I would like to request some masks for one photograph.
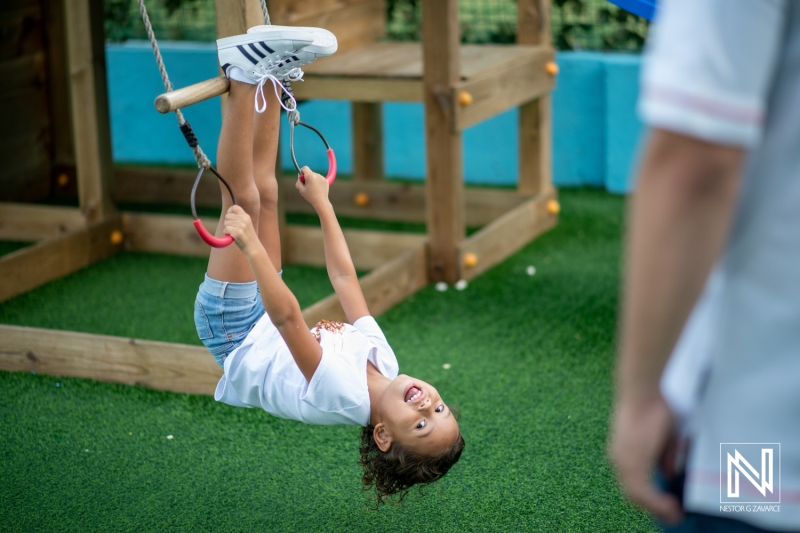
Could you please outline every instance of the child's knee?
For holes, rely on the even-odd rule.
[[[259,192],[256,187],[249,187],[247,188],[236,192],[236,203],[240,206],[255,220],[257,220],[261,204]]]
[[[273,179],[262,180],[262,182],[258,184],[258,189],[260,205],[261,208],[270,209],[275,209],[277,206],[279,198],[279,190],[277,182],[274,177]]]

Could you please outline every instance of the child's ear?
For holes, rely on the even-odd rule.
[[[387,452],[391,448],[392,442],[392,438],[386,431],[384,423],[380,421],[375,427],[373,433],[373,437],[379,449],[383,452]]]

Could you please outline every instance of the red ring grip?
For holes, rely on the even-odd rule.
[[[217,238],[208,232],[200,219],[196,219],[192,222],[201,239],[212,247],[221,248],[225,247],[231,244],[235,240],[229,234],[221,238]]]
[[[332,148],[327,149],[328,163],[328,172],[326,176],[329,186],[333,184],[336,178],[337,170],[337,164],[335,154]],[[304,176],[301,172],[298,176],[301,183],[305,185],[305,180]]]

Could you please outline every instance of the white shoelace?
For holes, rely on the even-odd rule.
[[[279,104],[288,112],[296,111],[297,107],[297,103],[294,97],[274,74],[274,69],[264,70],[257,83],[257,88],[255,96],[255,110],[259,113],[263,113],[266,109],[268,105],[263,91],[263,86],[267,81],[271,81]],[[289,82],[302,81],[304,73],[300,68],[295,67],[285,75]],[[280,91],[284,92],[288,95],[291,102],[293,104],[291,108],[286,106],[282,101]]]

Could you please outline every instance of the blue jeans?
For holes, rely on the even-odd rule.
[[[212,279],[206,274],[204,282],[199,287],[194,306],[194,318],[197,332],[200,339],[221,367],[229,354],[240,345],[265,312],[258,287],[256,282],[240,283],[224,282]]]

